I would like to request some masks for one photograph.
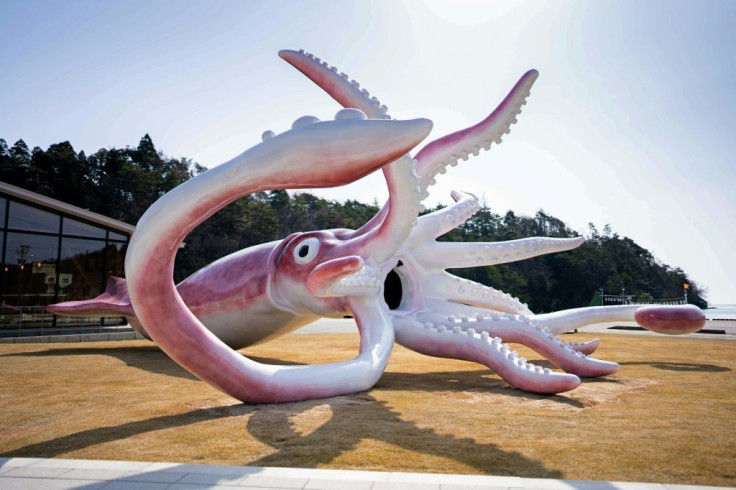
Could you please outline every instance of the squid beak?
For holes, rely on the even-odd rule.
[[[365,266],[363,259],[358,256],[347,256],[325,262],[316,267],[310,274],[306,282],[307,289],[314,295],[318,297],[360,296],[367,297],[373,297],[378,293],[380,284],[375,271]]]
[[[364,262],[362,258],[358,256],[348,256],[330,260],[318,265],[310,274],[306,282],[306,287],[313,295],[321,297],[331,296],[330,291],[337,281],[353,273],[362,269]]]

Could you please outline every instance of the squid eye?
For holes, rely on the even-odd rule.
[[[297,244],[293,250],[293,258],[297,264],[306,264],[310,262],[315,258],[319,251],[320,243],[318,239],[314,237],[310,237]]]

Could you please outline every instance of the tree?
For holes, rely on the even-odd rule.
[[[622,289],[638,298],[672,299],[684,297],[683,284],[689,284],[688,301],[702,307],[707,305],[705,299],[706,289],[690,279],[684,271],[661,263],[648,251],[629,238],[620,236],[605,224],[602,234],[591,222],[586,242],[574,250],[496,266],[452,270],[458,275],[507,292],[528,304],[533,311],[542,312],[586,306],[595,290],[617,293]],[[148,207],[165,193],[206,169],[186,158],[171,158],[157,150],[149,134],[145,134],[135,147],[101,149],[88,156],[81,152],[77,154],[69,142],[54,144],[44,151],[36,147],[31,153],[24,141],[19,139],[11,148],[0,138],[0,166],[4,181],[74,204],[128,223],[136,223]],[[357,229],[370,220],[379,210],[376,202],[370,205],[351,200],[342,203],[325,200],[303,191],[291,196],[285,189],[258,193],[237,200],[216,213],[193,231],[186,239],[186,247],[177,254],[175,278],[180,280],[222,256],[250,246],[284,238],[293,232],[335,228]],[[463,224],[439,237],[440,241],[494,242],[537,236],[570,237],[576,235],[564,222],[541,209],[532,217],[517,214],[509,210],[503,215],[493,212],[484,202],[478,212]],[[443,206],[437,206],[425,213],[441,210]]]
[[[5,140],[0,138],[0,175],[2,175],[3,180],[11,184],[16,185],[16,182],[22,181],[22,176],[19,174],[21,170],[17,167],[16,162],[12,156]]]
[[[7,149],[7,143],[2,140],[5,147],[2,158],[3,176],[3,180],[10,184],[25,188],[27,188],[28,175],[31,161],[31,155],[25,142],[20,138],[10,149]]]

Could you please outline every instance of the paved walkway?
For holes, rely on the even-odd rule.
[[[0,458],[0,489],[16,490],[94,489],[158,490],[169,489],[272,489],[418,490],[528,489],[571,490],[682,490],[716,488],[712,487],[620,482],[558,480],[495,476],[394,473],[316,469],[244,467],[163,463],[27,458]]]
[[[145,338],[128,328],[124,331],[114,332],[72,334],[0,338],[0,343],[45,343],[68,342],[85,342],[141,339]],[[293,332],[297,334],[326,333],[357,333],[357,327],[353,319],[339,319],[322,318]],[[705,329],[711,329],[725,332],[725,334],[699,333],[690,334],[678,337],[699,338],[717,340],[729,340],[736,341],[736,320],[720,321],[707,320]],[[662,335],[642,329],[638,330],[615,329],[610,327],[619,326],[637,326],[636,322],[610,322],[590,325],[578,330],[587,333],[605,333],[661,336]]]

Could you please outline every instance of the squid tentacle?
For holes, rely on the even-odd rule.
[[[701,309],[693,305],[664,306],[660,305],[645,306],[641,305],[610,305],[578,308],[558,311],[551,313],[535,315],[535,321],[557,334],[596,323],[619,322],[636,322],[645,328],[662,333],[677,334],[691,333],[702,328],[705,322],[705,317]],[[661,316],[666,318],[665,326],[660,328],[650,325],[646,318],[642,318],[642,312],[650,312],[653,317]]]
[[[427,243],[431,243],[436,238],[449,232],[463,224],[474,215],[477,213],[480,208],[477,197],[471,194],[457,191],[452,191],[452,197],[455,202],[451,205],[439,210],[423,216],[419,218],[417,228],[410,238],[409,245],[411,248],[416,249],[423,247]]]
[[[459,159],[467,160],[471,154],[475,156],[479,154],[480,149],[489,150],[492,143],[500,144],[504,135],[510,133],[510,126],[517,122],[516,118],[530,93],[532,85],[538,77],[538,71],[529,69],[520,79],[505,98],[490,115],[476,125],[445,136],[426,145],[416,156],[420,164],[418,170],[423,186],[427,187],[435,183],[434,177],[439,173],[445,173],[447,166],[455,166]]]
[[[360,354],[350,361],[314,366],[276,366],[259,364],[232,350],[206,328],[185,305],[172,280],[174,260],[179,244],[193,228],[233,200],[260,190],[339,185],[359,178],[404,154],[425,137],[431,127],[430,121],[339,120],[309,124],[272,137],[235,158],[188,181],[154,203],[140,220],[130,243],[126,257],[129,296],[135,313],[154,341],[175,361],[205,381],[229,395],[246,402],[283,402],[338,395],[367,389],[380,377],[389,356],[393,339],[389,319],[375,301],[364,303],[357,298],[347,299],[362,333]],[[303,383],[308,375],[311,383]]]
[[[357,238],[379,227],[378,236],[394,236],[393,242],[399,243],[398,232],[411,223],[423,209],[421,202],[429,195],[423,190],[418,190],[419,182],[415,171],[417,163],[408,155],[384,168],[383,172],[389,188],[390,204],[385,205],[381,212],[356,231],[340,234],[341,238]],[[309,53],[303,51],[281,50],[279,56],[295,67],[344,107],[360,109],[369,117],[377,119],[389,119],[386,106],[381,104],[375,97],[371,97],[367,90],[359,90],[360,85],[343,73],[338,75],[337,69]],[[410,174],[404,169],[409,163],[413,168]]]
[[[436,267],[441,266],[447,268],[463,268],[495,265],[509,263],[548,254],[571,250],[579,246],[585,241],[584,237],[567,238],[534,237],[500,242],[436,242],[422,248],[417,255],[426,264]]]
[[[557,337],[545,327],[526,315],[499,314],[495,312],[479,311],[468,308],[454,308],[455,313],[444,316],[439,308],[432,313],[424,312],[416,316],[418,321],[426,321],[441,322],[465,330],[471,328],[475,331],[482,331],[487,332],[491,335],[501,337],[505,342],[518,343],[527,346],[534,350],[564,371],[575,374],[581,377],[596,377],[609,375],[616,372],[621,368],[618,364],[589,357],[575,349],[566,342]],[[457,311],[466,312],[461,314]]]
[[[381,104],[376,97],[371,97],[368,91],[360,88],[358,81],[352,80],[344,73],[337,74],[337,68],[301,49],[299,51],[287,50],[278,51],[279,56],[296,68],[321,88],[329,95],[344,107],[349,108],[356,108],[364,112],[368,117],[376,119],[390,119],[386,106]]]
[[[584,327],[590,324],[596,323],[622,321],[633,321],[635,312],[641,306],[635,305],[617,305],[613,306],[577,308],[559,311],[551,313],[535,315],[535,321],[547,328],[553,333],[558,334],[571,330]]]
[[[372,264],[382,263],[394,255],[410,235],[417,222],[417,216],[423,209],[421,202],[424,198],[423,194],[419,187],[416,171],[416,161],[406,156],[386,166],[385,172],[389,193],[392,197],[388,211],[381,223],[360,238],[365,244],[362,248],[362,252],[367,256]]]
[[[555,394],[571,390],[580,385],[580,378],[573,374],[555,372],[528,362],[502,342],[499,337],[492,337],[487,331],[478,332],[472,329],[463,330],[458,326],[449,328],[445,325],[419,321],[404,317],[394,317],[394,326],[396,333],[396,341],[403,346],[420,353],[432,356],[459,359],[477,362],[490,368],[511,385],[524,391],[542,394]]]
[[[530,70],[524,74],[497,108],[487,117],[476,125],[445,136],[426,145],[417,155],[419,165],[417,169],[421,188],[420,201],[427,197],[427,186],[434,184],[434,176],[438,173],[444,173],[448,165],[456,165],[459,157],[466,161],[469,154],[478,155],[480,148],[488,150],[493,142],[500,144],[502,135],[510,133],[510,126],[515,123],[538,75],[537,70]],[[371,98],[366,90],[359,90],[359,84],[343,73],[337,75],[337,69],[309,53],[302,51],[281,50],[279,55],[308,77],[344,107],[353,107],[361,110],[371,118],[389,118],[386,106],[380,104],[375,97]],[[363,235],[383,223],[392,203],[391,197],[377,215],[349,236],[355,237]],[[386,168],[383,173],[389,183],[392,177]]]
[[[511,295],[468,279],[464,279],[443,271],[431,274],[431,279],[425,281],[425,295],[429,298],[442,298],[446,300],[459,303],[470,304],[477,307],[487,308],[507,313],[520,314],[532,314],[527,305]]]
[[[597,338],[592,340],[584,342],[568,342],[568,345],[573,349],[585,355],[589,355],[595,352],[598,347],[601,341]]]
[[[500,242],[437,242],[432,240],[462,225],[479,210],[478,199],[471,194],[453,190],[452,197],[456,202],[450,206],[420,218],[416,229],[410,238],[409,247],[415,251],[417,259],[426,266],[448,268],[460,268],[493,265],[518,261],[546,254],[570,250],[579,246],[585,241],[585,237],[564,238],[536,237]]]

